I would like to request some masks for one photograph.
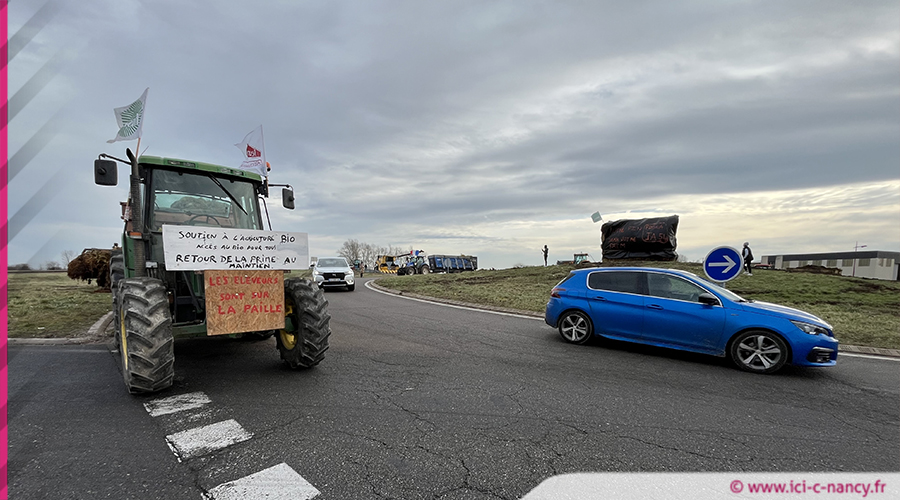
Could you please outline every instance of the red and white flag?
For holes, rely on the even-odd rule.
[[[257,173],[264,178],[267,176],[262,126],[261,125],[246,135],[242,142],[234,145],[241,151],[244,159],[239,168]]]

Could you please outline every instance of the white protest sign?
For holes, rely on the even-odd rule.
[[[309,265],[308,233],[202,227],[174,225],[162,225],[165,264],[166,270],[219,270],[236,269],[259,270],[277,270],[308,269]]]

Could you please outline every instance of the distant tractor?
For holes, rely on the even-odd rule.
[[[578,253],[573,255],[573,260],[567,261],[557,261],[557,265],[578,265],[583,263],[588,264],[591,262],[589,254],[585,253]]]
[[[412,250],[410,253],[399,257],[400,263],[399,267],[397,271],[397,275],[429,274],[431,271],[425,252],[421,250]]]
[[[136,157],[129,149],[127,161],[103,153],[94,163],[95,181],[97,185],[117,186],[117,161],[131,167],[129,200],[121,211],[125,224],[121,247],[113,250],[109,270],[116,330],[115,339],[121,359],[124,382],[130,393],[152,393],[172,386],[174,375],[174,339],[216,335],[268,338],[274,335],[281,359],[292,368],[310,368],[321,362],[328,347],[331,320],[323,293],[314,282],[297,278],[284,279],[286,269],[305,269],[308,264],[308,242],[294,241],[299,233],[282,233],[264,230],[265,198],[273,185],[255,173],[206,163],[151,156]],[[294,209],[293,189],[281,184],[283,207]]]
[[[464,255],[427,255],[423,250],[415,250],[407,254],[398,256],[396,261],[399,265],[397,272],[398,275],[427,274],[432,273],[454,273],[466,271],[473,271],[478,269],[478,261],[476,256]]]

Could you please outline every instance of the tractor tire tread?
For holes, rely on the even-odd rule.
[[[294,305],[294,313],[299,338],[292,349],[288,349],[281,340],[280,335],[276,335],[277,340],[276,344],[282,360],[294,369],[301,368],[310,368],[320,363],[329,346],[328,339],[331,333],[330,324],[331,317],[327,310],[328,303],[322,290],[316,285],[310,281],[298,278],[285,280],[285,299]]]
[[[124,319],[115,335],[125,335],[127,353],[122,351],[121,340],[119,344],[123,374],[126,386],[131,393],[147,393],[160,391],[171,386],[174,379],[174,344],[171,319],[165,285],[156,278],[124,278],[119,285],[121,292],[117,306],[118,312]]]

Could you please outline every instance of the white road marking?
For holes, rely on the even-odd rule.
[[[519,314],[503,312],[464,306],[415,298],[391,293],[380,290],[369,285],[372,281],[367,281],[365,287],[376,292],[394,297],[430,304],[453,308],[465,310],[482,312],[492,314],[533,320],[544,321],[543,317],[528,316]]]
[[[872,355],[855,353],[851,353],[839,351],[838,358],[847,357],[856,357],[860,358],[880,360],[897,362],[900,361],[900,358],[889,357],[885,356]]]
[[[237,480],[219,485],[209,491],[205,498],[212,500],[306,500],[319,496],[320,492],[284,462],[272,467]]]
[[[166,439],[179,458],[187,459],[201,456],[225,447],[248,440],[252,437],[252,433],[246,431],[236,420],[227,420],[218,423],[191,429],[167,436]]]
[[[153,400],[143,404],[152,417],[156,417],[201,407],[211,402],[208,396],[202,392],[196,392],[192,393],[184,394]]]

